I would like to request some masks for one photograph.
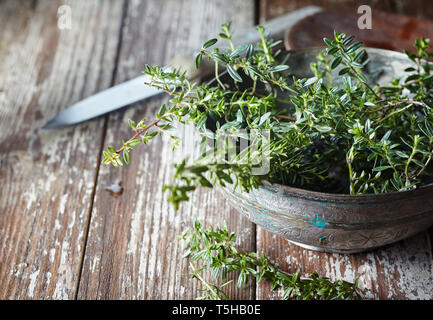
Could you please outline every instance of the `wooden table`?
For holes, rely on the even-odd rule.
[[[201,283],[190,279],[188,262],[182,256],[177,237],[196,217],[206,222],[221,226],[226,220],[230,230],[238,233],[240,246],[248,250],[262,251],[286,271],[293,272],[299,268],[304,275],[316,269],[321,276],[352,281],[358,276],[366,298],[395,299],[433,299],[433,260],[429,232],[424,232],[414,237],[371,253],[352,255],[325,254],[302,249],[255,226],[231,208],[215,190],[201,189],[176,214],[160,188],[171,179],[173,163],[179,160],[166,138],[134,151],[131,165],[119,169],[101,165],[101,151],[108,145],[116,145],[130,135],[126,120],[152,116],[167,97],[158,97],[86,123],[62,130],[43,131],[39,128],[61,110],[85,97],[140,74],[145,63],[164,64],[177,54],[196,48],[218,32],[221,24],[231,20],[237,32],[255,24],[261,6],[258,1],[248,0],[191,1],[171,0],[122,1],[118,0],[85,1],[36,0],[30,1],[0,0],[0,299],[193,299],[200,295]],[[234,285],[227,288],[228,296],[234,299],[279,299],[279,293],[270,291],[270,286],[252,284],[239,290]],[[57,11],[62,4],[69,5],[72,15],[71,28],[59,29]],[[119,178],[123,181],[124,192],[116,197],[104,189],[104,182],[111,183]]]

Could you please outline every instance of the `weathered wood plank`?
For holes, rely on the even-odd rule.
[[[161,191],[163,184],[169,183],[173,172],[172,164],[181,160],[186,154],[172,151],[169,139],[163,138],[136,150],[131,155],[131,165],[119,169],[106,166],[101,167],[92,216],[78,298],[83,299],[191,299],[200,296],[201,285],[195,280],[190,279],[188,262],[183,259],[177,238],[186,227],[191,226],[194,215],[207,223],[221,224],[226,219],[230,229],[240,233],[242,247],[254,250],[255,239],[253,226],[232,209],[216,191],[198,190],[192,197],[188,204],[184,204],[176,214],[166,200],[168,196]],[[234,29],[238,32],[245,27],[253,25],[254,13],[253,1],[237,0],[204,1],[165,1],[149,0],[140,2],[134,1],[129,2],[116,80],[120,82],[138,75],[145,64],[166,64],[175,56],[199,47],[205,41],[219,32],[221,24],[232,20]],[[132,134],[127,127],[127,118],[139,120],[144,116],[151,120],[165,98],[157,98],[139,104],[126,111],[110,115],[105,145],[117,145]],[[112,182],[119,178],[123,181],[124,190],[121,196],[114,197],[103,188],[102,181]],[[234,299],[254,297],[255,289],[254,285],[240,292],[233,287],[228,288],[228,295]],[[192,139],[190,130],[177,132],[185,135],[188,141]]]
[[[121,1],[67,1],[72,13],[71,29],[59,30],[57,23],[57,11],[62,1],[19,1],[7,0],[0,2],[0,182],[0,299],[72,299],[75,295],[84,247],[83,242],[89,216],[104,122],[99,120],[73,128],[55,131],[42,131],[38,129],[58,112],[73,103],[93,93],[110,86],[114,68],[123,7]]]
[[[374,9],[381,10],[387,12],[404,14],[420,18],[433,19],[433,8],[430,0],[411,0],[413,1],[397,0],[380,1],[376,0],[260,0],[260,22],[279,16],[283,14],[306,6],[313,5],[320,6],[324,8],[330,8],[334,9],[345,8],[357,8],[362,5],[367,5],[371,6],[374,15]]]
[[[322,46],[324,37],[332,37],[335,30],[343,30],[347,34],[353,35],[359,41],[363,42],[364,46],[371,47],[375,47],[402,52],[405,50],[413,51],[415,39],[423,37],[428,38],[433,38],[433,21],[425,19],[416,19],[406,15],[392,13],[376,10],[372,16],[372,29],[358,29],[358,19],[359,15],[356,10],[350,9],[345,10],[341,9],[328,9],[302,20],[291,29],[284,41],[287,48],[296,48]],[[328,21],[333,21],[332,25]]]
[[[321,277],[328,277],[333,280],[342,279],[353,282],[358,276],[360,286],[363,290],[363,298],[374,299],[433,299],[433,261],[431,244],[428,232],[424,232],[408,239],[371,252],[351,255],[330,254],[306,250],[288,242],[259,227],[257,231],[257,252],[263,251],[273,262],[278,264],[284,271],[293,273],[301,269],[301,276],[307,276],[316,270]],[[270,284],[259,284],[257,288],[257,299],[279,299],[281,293],[270,291]],[[261,5],[273,5],[277,2],[286,6],[284,10],[293,5],[301,5],[301,1],[278,1],[264,0]],[[261,18],[273,18],[275,13],[268,11],[261,11]],[[322,4],[310,0],[309,4]]]
[[[433,262],[429,237],[425,232],[410,238],[374,251],[350,255],[335,254],[316,252],[299,247],[260,228],[257,228],[257,250],[262,251],[276,263],[286,272],[293,273],[299,269],[302,276],[307,276],[316,270],[321,277],[327,277],[334,281],[340,279],[352,282],[358,277],[363,299],[425,299],[429,300],[433,298]],[[257,299],[278,299],[281,293],[271,291],[268,283],[258,286]]]

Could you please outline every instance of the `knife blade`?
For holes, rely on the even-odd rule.
[[[76,124],[92,119],[139,101],[155,96],[164,92],[153,87],[143,84],[150,81],[150,75],[142,75],[127,81],[119,84],[88,97],[72,105],[60,113],[48,122],[42,129],[50,129],[59,128]],[[268,35],[275,39],[282,39],[284,32],[300,20],[308,16],[321,11],[321,8],[316,6],[308,6],[268,21],[263,24]],[[194,70],[194,53],[175,59],[170,63],[172,67],[179,67],[180,64],[187,72],[188,78],[193,78],[198,75],[204,77],[212,72],[212,69],[205,65],[198,70]],[[236,46],[243,44],[256,43],[261,40],[255,27],[249,29],[237,36],[233,35],[233,41]]]

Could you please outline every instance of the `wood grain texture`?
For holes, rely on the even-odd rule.
[[[133,0],[66,1],[54,0],[22,1],[2,0],[0,7],[0,299],[169,299],[192,299],[201,295],[202,286],[195,280],[190,280],[188,261],[183,260],[177,237],[196,217],[208,224],[221,225],[226,220],[230,230],[239,234],[239,245],[248,250],[262,251],[287,272],[294,272],[299,268],[305,276],[316,269],[321,276],[351,281],[358,276],[367,298],[380,299],[433,299],[433,260],[428,232],[373,252],[348,256],[313,252],[298,247],[261,229],[257,228],[257,245],[255,226],[230,207],[216,190],[199,189],[176,214],[161,190],[163,184],[169,183],[173,172],[172,165],[194,151],[190,142],[182,150],[172,151],[169,138],[165,137],[133,152],[131,165],[122,169],[100,166],[100,148],[128,139],[127,119],[152,118],[158,108],[168,98],[158,97],[98,120],[60,131],[43,131],[39,129],[49,119],[72,103],[110,86],[140,74],[145,63],[164,64],[175,56],[196,48],[217,33],[221,23],[232,20],[236,32],[254,23],[254,0],[183,1]],[[412,13],[419,17],[428,17],[432,10],[421,1],[413,1],[411,7],[399,1],[365,1],[384,10]],[[232,299],[278,299],[278,292],[271,292],[269,286],[252,284],[241,291],[233,285],[226,289]],[[57,8],[65,3],[72,8],[72,29],[60,31],[57,25]],[[281,0],[262,0],[262,17],[268,18],[288,10]],[[103,182],[111,183],[120,177],[125,191],[118,197],[104,190]],[[349,1],[285,1],[294,8],[310,4],[336,4]],[[187,142],[193,140],[193,130],[183,129],[177,132],[185,137]]]
[[[415,39],[423,37],[433,39],[433,20],[421,19],[417,19],[401,14],[396,14],[375,10],[372,16],[372,29],[358,29],[358,15],[355,10],[336,10],[328,9],[303,19],[294,25],[286,35],[284,40],[286,48],[302,48],[320,46],[324,45],[323,37],[332,38],[335,30],[343,31],[347,34],[355,36],[356,40],[363,42],[364,46],[371,47],[375,47],[402,52],[405,49],[413,52]],[[329,21],[333,21],[332,25]]]
[[[188,145],[184,151],[172,152],[169,138],[164,137],[134,151],[131,155],[131,164],[120,169],[107,166],[101,167],[92,215],[79,291],[78,299],[192,299],[201,295],[201,285],[189,277],[190,269],[188,263],[183,257],[177,238],[186,227],[191,226],[194,216],[208,224],[222,225],[225,219],[231,230],[239,233],[241,246],[250,250],[255,250],[255,236],[252,224],[235,212],[216,191],[200,189],[176,213],[167,201],[167,194],[162,192],[162,186],[170,182],[173,172],[173,163],[181,161],[193,149]],[[254,11],[253,1],[237,0],[203,1],[167,1],[150,0],[128,2],[127,14],[122,33],[122,41],[116,83],[137,76],[146,64],[166,64],[175,56],[200,47],[202,43],[218,33],[223,22],[233,21],[233,28],[238,32],[247,27],[253,25]],[[168,98],[162,97],[140,103],[127,110],[110,115],[104,145],[118,145],[121,140],[129,138],[131,132],[127,127],[128,118],[138,120],[144,116],[152,120],[160,105]],[[121,178],[124,188],[122,195],[115,198],[103,188],[102,181],[112,183],[116,178]],[[228,295],[234,299],[242,298],[247,299],[254,298],[255,286],[251,286],[239,291],[232,286],[228,288]],[[193,135],[191,130],[181,130],[176,133],[183,135],[188,144]]]
[[[431,242],[428,230],[413,237],[371,252],[351,255],[345,255],[316,252],[301,248],[258,227],[257,232],[257,252],[263,251],[274,263],[278,263],[284,271],[291,273],[301,270],[301,276],[307,276],[316,270],[321,277],[328,277],[333,280],[343,279],[352,282],[358,277],[360,286],[363,290],[362,294],[365,299],[433,299],[433,262]],[[346,4],[353,1],[290,1],[262,0],[261,15],[262,19],[269,19],[274,16],[307,4],[323,5],[336,4]],[[269,284],[259,284],[257,288],[257,299],[280,299],[281,292],[271,292]],[[284,7],[277,13],[264,10],[264,6],[278,7],[277,3]],[[366,4],[370,3],[374,6],[375,1],[362,1]],[[389,2],[384,0],[381,5]]]
[[[57,10],[64,2],[47,0],[41,1],[20,1],[7,0],[0,2],[0,182],[0,299],[72,299],[75,295],[82,258],[84,238],[92,200],[103,125],[101,120],[59,131],[40,131],[40,127],[62,109],[88,95],[110,86],[114,68],[122,7],[122,1],[76,1],[66,2],[72,10],[72,29],[59,30],[57,26]]]
[[[399,13],[408,15],[419,18],[433,19],[433,7],[430,0],[413,0],[409,1],[403,0],[261,0],[259,17],[260,23],[288,12],[310,5],[314,5],[332,9],[353,8],[355,13],[357,8],[362,5],[367,5],[371,6],[374,15],[374,9],[381,10],[392,13]]]
[[[302,276],[307,276],[316,270],[321,277],[327,277],[334,281],[341,279],[352,282],[359,277],[359,286],[364,299],[412,299],[429,300],[433,298],[433,267],[431,249],[428,234],[422,233],[410,238],[371,252],[348,255],[317,252],[301,248],[258,227],[257,232],[258,239],[257,246],[257,251],[263,251],[273,262],[278,264],[285,272],[294,273],[299,269]],[[269,284],[263,284],[258,287],[257,299],[277,299],[281,298],[281,292],[271,291]]]

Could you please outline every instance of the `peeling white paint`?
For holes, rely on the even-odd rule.
[[[46,286],[49,286],[50,282],[51,282],[52,274],[51,272],[46,272]]]
[[[51,248],[49,251],[49,259],[50,263],[53,263],[54,261],[55,256],[56,252],[56,249],[55,248]]]
[[[38,276],[40,272],[40,270],[36,270],[35,272],[31,273],[29,277],[30,281],[28,288],[28,296],[29,298],[33,298],[34,296],[34,292],[37,282]]]

